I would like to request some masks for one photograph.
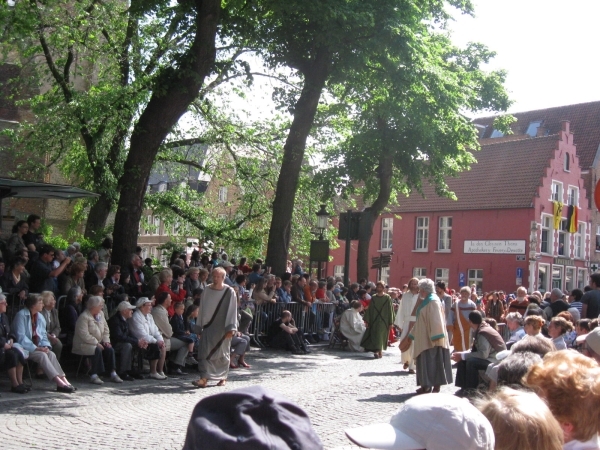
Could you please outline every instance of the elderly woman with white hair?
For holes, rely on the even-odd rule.
[[[90,357],[91,363],[90,376],[91,374],[91,383],[99,385],[104,383],[99,377],[99,373],[110,373],[110,380],[116,383],[123,383],[122,379],[116,374],[116,363],[114,350],[110,342],[109,328],[103,314],[104,300],[101,296],[91,296],[86,303],[87,308],[78,318],[76,324],[72,350],[73,354]]]
[[[419,283],[419,300],[417,304],[415,323],[408,337],[414,341],[414,356],[416,361],[417,383],[420,387],[416,394],[422,394],[432,392],[440,392],[440,386],[452,383],[452,365],[450,357],[448,334],[445,326],[443,309],[439,298],[435,293],[435,283],[430,279],[422,279]]]

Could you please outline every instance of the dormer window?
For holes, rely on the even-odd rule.
[[[504,134],[503,132],[496,129],[494,129],[490,137],[491,138],[499,138],[504,136]]]
[[[162,182],[158,184],[158,192],[165,192],[167,189],[167,184],[166,182]]]
[[[541,126],[542,122],[541,120],[537,120],[539,121],[534,121],[530,122],[526,131],[526,134],[532,137],[536,137],[538,132],[539,127]]]

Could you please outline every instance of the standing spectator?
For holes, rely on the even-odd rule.
[[[59,338],[61,330],[58,311],[56,308],[56,300],[54,294],[49,291],[45,291],[40,294],[44,306],[41,312],[45,319],[46,323],[46,329],[48,338],[52,346],[52,350],[55,354],[58,361],[60,361],[62,352],[63,345]]]
[[[70,289],[76,286],[80,287],[85,296],[86,292],[84,278],[86,267],[85,263],[78,262],[74,262],[68,270],[69,272],[69,276],[65,278],[61,291],[62,295],[66,295]]]
[[[168,378],[162,373],[166,357],[166,349],[163,337],[160,331],[154,322],[151,312],[152,308],[152,301],[145,297],[141,297],[136,304],[136,310],[129,322],[131,333],[138,339],[143,339],[147,344],[144,354],[145,359],[149,360],[150,368],[150,378],[158,380],[164,380]]]
[[[442,304],[442,307],[444,314],[445,319],[449,316],[452,305],[452,297],[446,293],[446,284],[442,281],[437,281],[436,284],[436,293]],[[449,336],[450,341],[452,336]]]
[[[12,324],[13,332],[16,336],[16,341],[25,351],[25,356],[30,360],[38,364],[49,379],[55,381],[58,392],[67,393],[73,393],[74,389],[67,379],[55,355],[52,351],[52,347],[47,335],[45,319],[40,313],[43,307],[43,303],[40,296],[30,294],[25,301],[24,306],[16,315]]]
[[[42,236],[38,232],[41,226],[41,220],[40,216],[34,214],[30,214],[27,219],[28,226],[28,230],[27,234],[23,238],[24,242],[30,252],[35,252],[44,244]]]
[[[43,245],[38,249],[39,258],[31,263],[30,278],[29,286],[31,292],[51,291],[56,294],[57,292],[57,287],[54,278],[59,276],[65,269],[71,260],[68,257],[63,260],[57,268],[53,269],[52,264],[55,252],[54,248],[48,245]]]
[[[497,292],[493,292],[487,295],[487,302],[485,306],[485,314],[486,318],[490,318],[494,319],[498,323],[504,322],[505,310],[505,304],[501,301]]]
[[[136,307],[127,301],[123,301],[118,304],[116,313],[108,321],[109,330],[111,343],[118,358],[117,363],[117,372],[120,378],[125,381],[132,381],[135,379],[144,379],[141,374],[131,372],[132,368],[132,353],[134,348],[145,349],[149,343],[142,338],[137,338],[130,332],[128,320],[131,318]]]
[[[96,285],[101,286],[104,290],[104,280],[106,279],[108,271],[108,264],[104,262],[97,262],[94,267],[94,271],[88,275],[88,277],[85,281],[86,289],[89,291],[92,286]]]
[[[439,393],[441,385],[452,383],[452,371],[449,348],[449,344],[442,307],[438,297],[434,292],[435,286],[433,281],[429,279],[423,279],[418,282],[419,296],[422,300],[416,310],[416,322],[408,337],[414,341],[414,356],[416,361],[417,385],[421,386],[417,390],[417,394],[423,394],[431,392]]]
[[[247,259],[246,257],[242,257],[240,260],[239,267],[238,265],[238,270],[245,275],[251,272],[252,270],[253,269],[249,267],[247,263]]]
[[[16,295],[21,302],[28,296],[29,289],[24,276],[23,275],[25,268],[26,261],[20,257],[16,257],[10,270],[7,270],[0,279],[2,288],[2,291],[6,292],[11,295]]]
[[[581,300],[584,294],[580,289],[573,289],[570,294],[568,298],[568,301],[570,305],[570,308],[576,308],[579,312],[579,313],[581,317],[582,308],[583,304],[582,304]]]
[[[13,226],[12,230],[12,234],[9,238],[6,243],[6,249],[7,255],[4,255],[9,263],[14,259],[15,255],[17,255],[23,250],[27,249],[23,238],[27,234],[29,227],[25,220],[20,220]]]
[[[550,297],[550,304],[543,309],[547,319],[557,316],[561,312],[569,310],[569,304],[563,300],[564,294],[560,289],[556,288],[551,290]]]
[[[529,304],[529,301],[527,297],[527,289],[521,286],[517,290],[517,298],[509,302],[508,311],[510,313],[518,312],[523,317],[525,313]]]
[[[582,303],[581,318],[597,319],[600,315],[600,273],[595,273],[590,276],[590,285],[592,289],[584,294],[581,300]]]
[[[200,379],[193,382],[194,387],[205,388],[209,379],[219,380],[217,386],[225,386],[230,364],[230,340],[235,335],[238,326],[237,317],[237,301],[235,293],[232,288],[224,284],[226,273],[223,268],[215,268],[212,274],[213,282],[203,291],[198,318],[197,327],[202,335],[199,345],[198,352]]]
[[[392,301],[389,295],[385,294],[385,284],[380,280],[376,285],[376,294],[372,297],[368,308],[365,312],[364,319],[367,328],[360,345],[367,351],[373,352],[375,358],[382,358],[382,350],[387,349],[389,330],[393,325],[394,315]]]
[[[131,276],[129,286],[128,294],[134,297],[139,298],[142,296],[147,294],[149,289],[147,284],[150,279],[145,277],[145,273],[142,270],[142,261],[141,257],[134,253],[132,254],[130,259],[131,263],[131,271],[130,269]]]
[[[104,300],[98,296],[92,296],[87,300],[86,309],[78,318],[76,325],[72,351],[75,355],[89,356],[91,361],[90,378],[91,383],[99,385],[104,384],[98,374],[110,373],[110,380],[116,383],[121,383],[124,381],[116,374],[116,363],[114,350],[110,342],[110,338],[109,329],[103,313]]]
[[[110,264],[111,258],[112,249],[113,241],[110,237],[106,237],[101,243],[101,247],[98,251],[98,257],[99,261],[106,263],[107,265]]]
[[[200,288],[200,283],[199,279],[200,273],[200,269],[197,267],[190,267],[187,271],[186,276],[183,287],[189,297],[190,297],[194,290]]]
[[[549,335],[557,350],[567,350],[567,345],[564,338],[565,334],[573,330],[572,324],[562,317],[553,317],[550,321],[548,327],[548,331]]]
[[[154,270],[152,266],[152,258],[146,258],[142,267],[141,268],[144,278],[144,279],[148,280],[153,277],[154,271]]]
[[[25,359],[23,353],[14,343],[8,319],[6,315],[7,305],[6,297],[0,293],[0,369],[7,370],[11,383],[11,392],[23,394],[30,390],[24,385],[22,376]]]
[[[415,322],[416,318],[413,314],[417,302],[419,298],[419,289],[418,285],[419,281],[417,278],[413,278],[409,280],[407,292],[403,294],[401,303],[395,319],[395,325],[400,329],[400,342],[407,337],[410,331],[410,323]],[[416,365],[413,355],[414,343],[411,343],[410,347],[407,351],[401,352],[401,360],[404,370],[409,370],[409,373],[415,373]]]
[[[253,283],[255,286],[262,277],[260,273],[261,271],[261,265],[255,263],[252,267],[252,272],[248,275],[247,280],[248,278],[248,284],[252,285]]]
[[[500,351],[506,350],[506,346],[501,336],[493,328],[483,321],[483,317],[479,311],[472,311],[469,315],[470,328],[474,331],[474,342],[471,351],[455,351],[452,355],[452,359],[458,363],[455,386],[462,388],[456,394],[460,396],[468,396],[479,386],[479,370],[485,370],[489,364],[498,362],[496,356]]]
[[[461,352],[468,351],[470,347],[470,331],[471,329],[469,319],[470,313],[477,310],[477,304],[468,298],[471,296],[471,289],[465,286],[460,289],[460,300],[454,303],[449,316],[447,318],[447,330],[453,334],[453,340],[452,344],[455,351]]]
[[[506,325],[510,331],[510,337],[506,344],[509,350],[513,344],[519,341],[525,337],[526,333],[523,327],[523,319],[520,313],[516,312],[512,312],[507,314],[505,318],[506,322]]]

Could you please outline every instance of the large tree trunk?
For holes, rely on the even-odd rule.
[[[113,203],[106,194],[101,194],[95,203],[90,209],[87,220],[84,236],[89,239],[97,239],[106,226],[108,217],[113,207]]]
[[[370,214],[364,214],[360,221],[366,220],[361,225],[361,229],[369,230],[359,241],[357,255],[357,273],[358,279],[364,278],[369,280],[369,247],[371,240],[374,225],[384,208],[388,205],[392,190],[393,164],[393,150],[388,147],[385,137],[387,125],[381,118],[378,122],[378,130],[381,134],[382,150],[379,160],[379,165],[376,170],[379,181],[379,192],[377,197],[371,206],[365,209]]]
[[[319,100],[327,78],[331,61],[331,53],[326,49],[320,49],[317,53],[316,57],[309,70],[304,71],[304,84],[302,92],[295,106],[294,117],[284,148],[284,154],[277,185],[273,206],[273,212],[267,248],[266,263],[272,267],[272,273],[285,273],[287,263],[295,198],[306,145],[306,141],[311,129],[317,109]]]
[[[214,63],[216,51],[215,46],[216,31],[219,20],[221,2],[217,0],[196,0],[196,32],[193,43],[182,59],[179,66],[165,72],[157,82],[150,100],[135,126],[132,134],[128,156],[124,166],[124,171],[119,183],[121,193],[115,219],[113,254],[114,263],[126,267],[129,263],[129,257],[137,244],[139,222],[141,217],[144,197],[151,169],[160,146],[172,128],[186,111],[191,102],[195,99]]]

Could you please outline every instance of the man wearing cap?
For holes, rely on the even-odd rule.
[[[145,359],[149,360],[150,366],[150,378],[158,380],[164,380],[168,378],[162,373],[166,357],[166,347],[162,335],[160,331],[154,322],[151,312],[152,308],[152,301],[145,297],[141,297],[136,304],[136,310],[129,322],[131,333],[138,339],[142,339],[148,343],[144,355]]]
[[[493,450],[495,443],[495,438],[492,426],[485,416],[466,400],[447,394],[430,394],[412,397],[402,404],[398,411],[391,419],[389,423],[374,424],[352,429],[345,430],[347,437],[354,443],[362,447],[393,450],[413,450],[417,449],[438,450]]]
[[[136,378],[143,379],[142,375],[138,373],[131,373],[132,353],[134,348],[146,349],[149,343],[143,338],[137,338],[130,332],[128,320],[131,319],[136,306],[132,305],[127,301],[121,301],[117,307],[117,313],[112,316],[108,321],[111,343],[116,353],[119,357],[117,363],[117,367],[120,378],[126,381],[132,381]]]
[[[550,304],[545,307],[544,310],[547,320],[549,320],[556,316],[561,312],[569,310],[569,304],[563,300],[564,294],[559,288],[555,288],[551,290],[550,299]]]
[[[506,346],[502,337],[499,333],[484,321],[480,311],[472,311],[469,315],[470,328],[473,332],[473,346],[471,351],[453,352],[452,359],[458,363],[455,386],[462,388],[456,394],[460,396],[470,395],[478,386],[479,382],[479,370],[485,370],[489,364],[498,362],[496,357],[498,352],[506,350]]]
[[[600,365],[600,326],[590,332],[577,338],[578,344],[581,340],[585,341],[585,345],[584,354],[589,357],[595,359]]]
[[[226,260],[220,264],[220,267],[224,268],[226,273],[226,276],[224,280],[224,283],[229,286],[232,287],[236,284],[230,279],[230,275],[232,271],[233,265],[232,263]]]

